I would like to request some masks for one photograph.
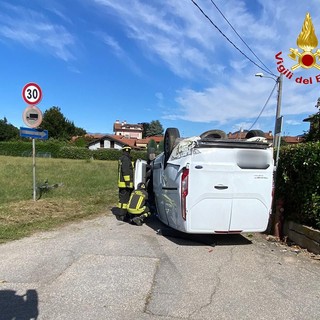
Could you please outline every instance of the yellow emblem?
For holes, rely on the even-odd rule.
[[[300,67],[307,69],[314,67],[320,70],[320,66],[316,62],[316,58],[320,56],[320,51],[319,49],[314,53],[311,51],[318,46],[318,40],[316,36],[314,27],[309,13],[307,13],[302,27],[302,30],[297,39],[297,46],[303,50],[301,54],[298,49],[294,49],[290,48],[290,52],[289,57],[294,60],[299,62],[290,68],[293,70],[295,70]]]

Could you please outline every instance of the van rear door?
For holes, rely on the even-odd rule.
[[[262,232],[266,230],[269,218],[272,200],[273,168],[273,160],[272,149],[260,150],[256,150],[240,149],[235,152],[235,169],[233,179],[234,188],[236,191],[233,196],[232,216],[230,222],[230,230],[241,230],[258,232]]]
[[[189,191],[187,199],[187,221],[188,229],[193,232],[228,232],[229,230],[232,209],[233,187],[233,180],[234,164],[229,152],[233,150],[213,149],[199,149],[200,152],[193,152],[192,159],[189,169]]]

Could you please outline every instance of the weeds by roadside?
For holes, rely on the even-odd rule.
[[[39,201],[32,201],[32,158],[24,158],[0,156],[0,243],[20,238],[29,235],[38,230],[47,230],[70,221],[74,221],[86,217],[92,217],[108,212],[107,208],[111,208],[117,201],[117,163],[113,161],[53,159],[49,158],[36,160],[36,171],[37,183],[45,180],[63,183],[63,187],[55,189],[43,195]]]

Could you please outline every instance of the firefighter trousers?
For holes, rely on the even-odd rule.
[[[126,215],[127,211],[127,208],[131,193],[133,189],[129,188],[119,188],[119,201],[118,206],[120,213],[120,215]]]

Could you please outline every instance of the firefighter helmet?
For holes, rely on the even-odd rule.
[[[122,147],[122,150],[128,152],[132,151],[131,150],[131,147],[128,145],[126,145]]]
[[[137,189],[146,189],[146,187],[145,183],[142,182],[137,185]]]

